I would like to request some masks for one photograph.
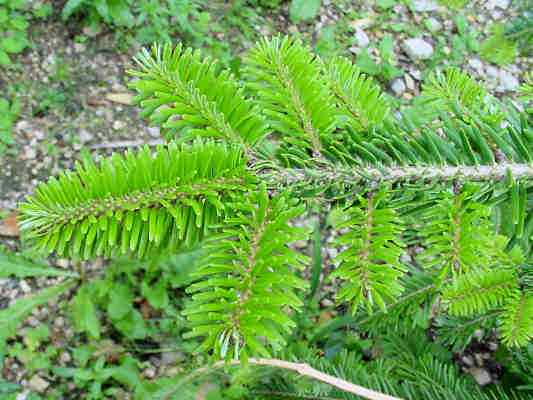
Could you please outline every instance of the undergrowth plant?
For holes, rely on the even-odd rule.
[[[86,159],[40,186],[20,206],[20,226],[27,242],[40,252],[71,258],[77,263],[100,256],[113,259],[123,255],[147,261],[166,252],[183,254],[199,249],[186,280],[180,283],[188,296],[174,316],[184,323],[185,339],[213,361],[177,378],[159,380],[156,385],[134,384],[138,398],[185,398],[197,377],[235,364],[272,366],[310,376],[334,386],[298,384],[287,375],[246,375],[235,386],[245,391],[232,398],[273,398],[281,392],[288,396],[333,396],[345,391],[372,399],[385,398],[522,398],[515,387],[482,391],[455,370],[446,347],[465,348],[480,328],[496,333],[509,354],[517,354],[532,345],[533,327],[533,135],[530,115],[515,104],[490,97],[480,85],[456,68],[440,72],[427,79],[419,99],[412,106],[395,112],[377,85],[346,58],[320,59],[299,41],[285,36],[262,40],[245,56],[240,80],[197,51],[178,46],[157,46],[138,54],[130,85],[145,116],[164,131],[168,145],[111,155],[97,163]],[[108,273],[126,280],[91,281],[81,268],[60,286],[46,289],[32,298],[17,301],[5,312],[3,338],[8,337],[33,305],[74,286],[78,276],[84,277],[71,306],[77,330],[93,340],[101,335],[96,309],[104,307],[113,326],[130,340],[151,336],[134,304],[134,292],[141,292],[152,306],[163,310],[173,303],[167,292],[173,274],[127,271],[127,267]],[[339,314],[317,328],[304,318],[322,287],[333,286]],[[326,358],[317,358],[316,347],[334,340],[339,331],[351,332],[351,340]],[[304,361],[325,372],[389,394],[384,395],[332,378],[294,360]],[[328,265],[320,250],[324,245],[336,250]],[[370,341],[380,344],[372,355],[364,352]],[[333,242],[321,237],[325,231],[335,232]],[[301,243],[313,242],[314,251],[302,250]],[[306,325],[310,332],[297,332]]]

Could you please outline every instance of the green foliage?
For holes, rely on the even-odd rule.
[[[2,360],[5,350],[6,343],[5,342],[8,338],[16,334],[18,326],[28,317],[35,308],[48,302],[73,286],[74,281],[68,280],[60,284],[44,289],[32,295],[17,300],[7,308],[0,310],[0,361]]]
[[[27,11],[27,0],[7,0],[9,1],[0,3],[0,66],[11,65],[12,61],[9,54],[16,54],[22,52],[29,44],[29,42],[26,31],[29,25]]]
[[[366,199],[361,197],[359,201],[360,207],[353,206],[346,210],[346,215],[343,222],[337,226],[337,229],[350,228],[349,232],[340,237],[337,244],[341,246],[347,246],[346,250],[339,254],[336,260],[341,265],[329,277],[334,278],[339,278],[346,282],[340,289],[337,295],[338,300],[352,303],[354,313],[360,305],[365,308],[370,315],[375,305],[385,311],[388,303],[395,300],[402,293],[403,289],[398,279],[407,271],[398,261],[404,245],[401,241],[402,225],[400,220],[394,210],[387,203],[388,198],[386,190],[376,193],[369,193]]]
[[[12,134],[12,129],[15,122],[20,112],[20,102],[16,100],[11,102],[4,98],[0,98],[0,156],[4,153],[8,146],[15,144]]]
[[[439,0],[439,3],[443,5],[444,6],[449,7],[453,9],[460,9],[464,8],[468,1],[469,0]]]
[[[518,280],[513,270],[500,269],[502,270],[478,269],[477,270],[464,274],[455,280],[453,284],[443,289],[443,300],[447,306],[449,311],[452,315],[467,316],[483,313],[503,304],[505,300],[511,298],[518,290]]]
[[[378,47],[380,60],[377,64],[369,54],[366,48],[361,50],[356,59],[356,64],[364,73],[375,76],[384,82],[388,82],[397,77],[402,76],[403,72],[400,68],[396,67],[397,62],[395,58],[393,37],[387,33],[380,42]]]
[[[308,158],[307,152],[314,156],[319,156],[322,151],[324,141],[330,138],[335,128],[335,116],[332,100],[332,95],[328,91],[324,79],[321,75],[320,60],[306,47],[299,41],[287,37],[283,38],[278,36],[271,39],[264,39],[260,42],[248,54],[245,61],[245,74],[249,89],[257,94],[257,101],[263,113],[268,117],[271,127],[280,135],[280,139],[289,150],[297,152],[296,156],[303,159]],[[284,150],[280,156],[284,157],[292,157]]]
[[[242,88],[232,77],[230,71],[217,69],[216,62],[208,58],[203,58],[198,50],[194,52],[179,45],[174,48],[167,45],[162,47],[154,46],[151,54],[145,51],[136,59],[141,71],[130,71],[130,74],[141,79],[134,81],[131,85],[139,94],[136,99],[144,109],[144,115],[150,115],[152,121],[169,130],[169,135],[176,136],[178,131],[185,140],[195,136],[207,136],[232,142],[252,146],[263,138],[267,132],[264,120],[260,117],[256,107],[244,97]]]
[[[492,34],[481,44],[480,51],[480,56],[485,60],[501,66],[512,63],[515,59],[518,51],[517,47],[517,43],[507,38],[506,39],[504,26],[496,24],[491,27]]]
[[[250,196],[248,205],[240,206],[238,214],[227,221],[221,233],[210,238],[205,246],[206,258],[200,261],[200,268],[192,275],[199,280],[186,290],[192,294],[192,300],[184,311],[193,329],[186,337],[206,337],[198,351],[214,350],[221,358],[234,358],[243,357],[247,354],[256,354],[267,357],[272,353],[265,346],[264,341],[275,351],[281,350],[286,343],[284,336],[290,333],[295,324],[287,315],[288,310],[299,311],[303,304],[294,291],[307,287],[306,283],[294,275],[294,270],[302,269],[308,259],[286,246],[292,242],[306,238],[306,230],[289,226],[289,222],[303,212],[303,208],[295,206],[283,195],[270,199],[264,187],[257,194]]]
[[[328,62],[326,74],[339,109],[346,120],[346,125],[354,129],[367,130],[371,126],[378,126],[388,117],[389,111],[389,105],[379,87],[374,81],[366,76],[347,59],[338,57]]]
[[[443,280],[451,276],[455,276],[470,272],[474,273],[482,267],[491,263],[495,245],[489,217],[489,209],[481,204],[468,200],[469,193],[465,191],[459,195],[443,192],[441,200],[436,203],[424,213],[423,217],[426,222],[420,231],[424,239],[425,251],[418,257],[425,268],[436,269]]]
[[[502,325],[501,329],[503,342],[508,345],[513,346],[525,346],[533,337],[533,295],[529,293],[516,294],[516,295],[508,301],[502,314]]]
[[[183,245],[189,246],[201,239],[218,220],[232,194],[241,191],[246,187],[249,175],[244,171],[244,159],[240,150],[228,146],[197,142],[190,146],[172,144],[166,148],[160,148],[154,156],[147,147],[136,153],[128,152],[123,157],[116,155],[97,166],[90,160],[78,165],[75,172],[69,172],[38,187],[35,193],[21,208],[20,226],[37,248],[62,255],[85,258],[101,255],[110,256],[114,254],[134,252],[140,257],[156,250],[176,249]]]
[[[469,107],[471,108],[483,103],[486,96],[486,90],[465,73],[456,68],[448,68],[445,73],[437,73],[430,76],[424,85],[422,95],[423,99],[428,102],[433,102],[432,107],[439,109],[443,107],[450,108],[458,104],[462,107]]]
[[[40,276],[55,277],[76,277],[79,275],[72,271],[50,267],[42,264],[38,264],[28,260],[26,258],[5,253],[0,248],[0,278],[6,278],[12,276],[20,278]]]
[[[308,21],[314,19],[318,13],[320,9],[321,4],[321,0],[292,0],[290,6],[290,17],[293,22],[297,23],[303,21]]]

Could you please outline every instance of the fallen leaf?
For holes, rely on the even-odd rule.
[[[15,237],[19,237],[20,233],[17,221],[18,212],[14,211],[7,215],[4,219],[0,221],[0,236]]]
[[[113,102],[126,105],[129,105],[133,104],[133,98],[134,96],[130,93],[110,93],[106,94],[106,99]]]

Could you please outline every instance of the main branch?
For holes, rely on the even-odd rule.
[[[287,185],[312,182],[317,183],[325,182],[329,183],[334,182],[348,184],[356,184],[362,182],[369,183],[411,181],[450,181],[454,180],[477,181],[496,181],[504,179],[509,173],[516,179],[533,179],[533,164],[502,163],[495,165],[471,166],[446,166],[432,165],[381,167],[352,167],[328,165],[323,166],[319,169],[282,169],[265,173],[265,178],[272,183],[281,183]]]

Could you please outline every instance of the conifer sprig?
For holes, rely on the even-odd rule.
[[[264,114],[268,119],[273,130],[280,134],[280,139],[300,158],[309,158],[307,152],[314,156],[320,156],[323,150],[324,140],[331,135],[335,128],[335,116],[332,96],[329,92],[322,76],[319,59],[306,47],[298,40],[278,36],[269,40],[265,38],[250,51],[245,60],[245,76],[249,89],[257,94],[257,101]]]
[[[154,44],[151,53],[145,50],[135,58],[139,69],[127,71],[136,78],[130,86],[138,92],[137,100],[143,109],[143,114],[170,133],[170,138],[181,138],[186,140],[199,136],[206,136],[224,140],[231,143],[239,143],[251,148],[268,134],[266,123],[257,109],[243,94],[243,89],[229,71],[220,69],[215,61],[179,44],[174,47],[169,44],[162,46]]]
[[[279,351],[285,345],[285,339],[295,325],[290,316],[291,312],[299,311],[303,304],[295,291],[307,288],[307,283],[296,275],[295,271],[304,268],[308,258],[287,246],[292,242],[307,238],[308,232],[304,229],[291,226],[290,221],[304,211],[303,206],[295,206],[292,200],[283,194],[270,199],[264,186],[256,193],[250,193],[247,204],[239,205],[238,215],[226,220],[220,234],[212,236],[205,245],[206,256],[194,276],[197,281],[186,290],[193,296],[185,311],[193,329],[186,337],[200,336],[205,338],[200,350],[213,350],[223,358],[238,358],[244,354],[253,354],[269,357],[272,350]]]
[[[366,198],[360,197],[360,207],[352,206],[347,210],[343,222],[336,228],[341,229],[349,229],[349,231],[340,237],[337,244],[348,247],[336,257],[336,261],[341,265],[329,276],[333,278],[338,277],[344,282],[337,295],[339,301],[345,301],[352,304],[354,314],[359,306],[366,308],[367,312],[371,313],[376,306],[383,310],[387,309],[387,303],[392,302],[399,297],[403,290],[400,280],[406,269],[399,260],[404,245],[401,240],[402,224],[394,209],[387,205],[388,195],[384,189],[376,193],[370,192]]]
[[[197,142],[190,146],[171,143],[165,148],[161,147],[154,153],[147,147],[138,152],[128,152],[123,156],[115,155],[102,161],[99,166],[88,160],[83,164],[78,164],[75,171],[64,173],[58,178],[52,178],[45,184],[41,184],[31,196],[20,207],[20,225],[23,232],[38,248],[66,256],[89,258],[99,255],[109,256],[120,253],[134,252],[141,257],[153,250],[167,248],[176,249],[183,245],[191,245],[199,241],[220,218],[226,208],[226,202],[231,201],[231,194],[245,191],[250,177],[246,170],[242,151],[235,147],[207,142]]]

